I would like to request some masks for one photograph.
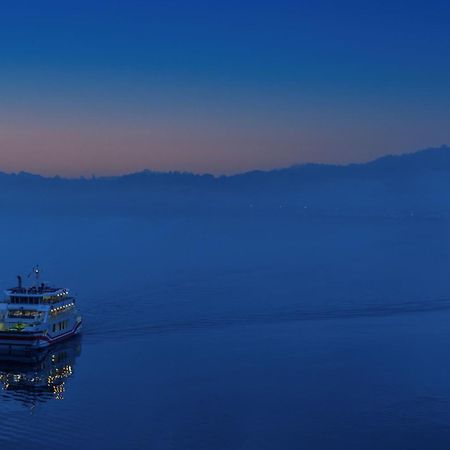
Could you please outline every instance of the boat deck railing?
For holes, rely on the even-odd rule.
[[[27,288],[25,287],[14,287],[7,290],[9,293],[14,294],[39,294],[54,293],[58,291],[63,289],[64,288],[45,286],[47,285],[42,285],[40,286],[35,286]]]

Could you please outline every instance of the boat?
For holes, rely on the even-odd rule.
[[[17,286],[6,290],[4,299],[0,303],[0,351],[11,349],[22,349],[26,350],[43,348],[62,341],[80,333],[82,326],[82,318],[78,313],[76,307],[76,299],[69,292],[68,288],[53,287],[40,281],[40,269],[38,265],[33,270],[35,280],[31,286],[25,286],[20,275],[17,277],[18,281]]]

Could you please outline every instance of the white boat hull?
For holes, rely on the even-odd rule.
[[[35,332],[13,331],[4,331],[0,332],[0,350],[19,348],[34,349],[47,347],[52,344],[62,342],[62,341],[80,333],[82,326],[82,322],[78,320],[72,330],[58,335],[52,336],[46,332]]]

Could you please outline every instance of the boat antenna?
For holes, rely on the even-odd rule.
[[[39,284],[40,272],[40,270],[39,265],[36,265],[34,269],[34,271],[36,279],[36,284]]]
[[[33,267],[32,271],[28,276],[29,279],[33,273],[34,274],[36,281],[36,285],[40,284],[39,283],[40,273],[41,272],[39,266],[40,265],[37,265]]]

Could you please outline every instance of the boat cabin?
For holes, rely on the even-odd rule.
[[[69,294],[68,290],[63,288],[57,288],[48,286],[43,283],[38,287],[33,286],[29,288],[19,287],[10,288],[5,291],[7,303],[14,304],[52,304],[59,303],[68,298]]]

